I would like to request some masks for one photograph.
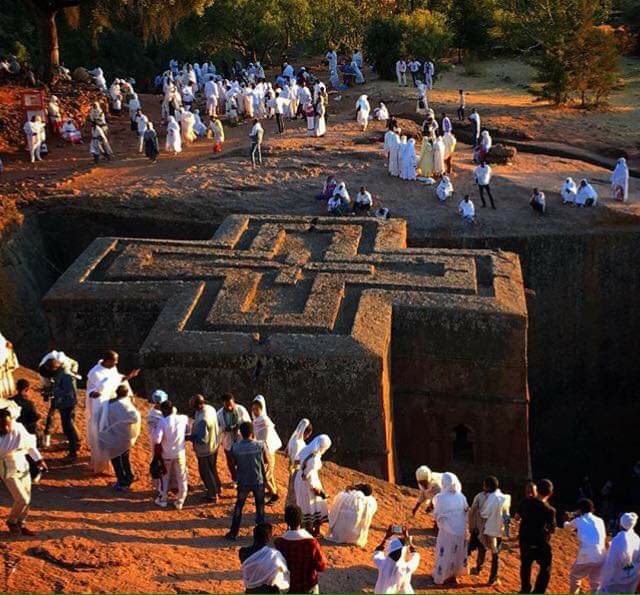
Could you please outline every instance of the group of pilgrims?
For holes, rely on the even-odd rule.
[[[191,443],[203,487],[203,502],[218,503],[223,489],[217,468],[220,449],[237,495],[227,539],[234,541],[239,535],[247,495],[253,494],[257,511],[252,544],[238,551],[246,593],[319,592],[318,575],[329,566],[320,544],[327,523],[326,541],[367,548],[370,528],[379,507],[370,484],[355,484],[329,497],[322,482],[323,457],[333,446],[328,434],[314,435],[312,420],[302,418],[284,445],[262,395],[255,395],[248,410],[230,394],[224,395],[217,410],[201,395],[194,395],[182,414],[163,389],[153,391],[145,418],[150,442],[147,447],[154,502],[158,507],[182,510],[188,495],[187,443]],[[12,537],[37,535],[26,524],[31,498],[31,486],[47,468],[40,450],[49,448],[56,413],[60,416],[71,462],[77,458],[81,435],[75,424],[79,370],[77,361],[60,351],[48,352],[39,363],[40,391],[50,407],[43,433],[29,381],[12,377],[19,364],[12,344],[0,334],[0,474],[13,500],[6,522]],[[482,574],[487,553],[492,554],[487,585],[499,586],[500,552],[511,537],[511,497],[500,490],[498,478],[489,475],[469,506],[458,477],[452,472],[439,473],[422,464],[415,473],[419,494],[412,511],[414,516],[421,509],[434,516],[436,537],[431,575],[434,584],[455,586],[460,576]],[[120,372],[118,353],[109,350],[86,375],[86,436],[92,471],[103,474],[110,464],[116,477],[115,491],[128,492],[135,480],[129,456],[141,433],[142,419],[130,383],[141,371]],[[604,521],[595,514],[593,502],[583,497],[575,512],[565,513],[564,530],[576,532],[580,548],[570,572],[569,592],[634,593],[640,579],[640,538],[634,529],[638,516],[631,512],[618,517],[619,530],[608,545]],[[556,529],[557,512],[548,502],[553,495],[553,483],[546,479],[526,484],[523,501],[514,509],[519,528],[522,592],[545,593],[553,567],[551,537]],[[391,524],[374,551],[372,562],[378,571],[374,593],[413,593],[412,576],[420,567],[420,556],[408,526]],[[283,457],[289,470],[284,518],[289,530],[272,542],[273,526],[266,521],[265,506],[280,500],[275,470]],[[532,563],[540,565],[535,584],[531,585]]]

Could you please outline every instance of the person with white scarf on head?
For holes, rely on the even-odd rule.
[[[361,95],[356,103],[356,111],[357,109],[356,117],[357,123],[361,126],[363,131],[366,131],[368,125],[368,121],[370,112],[370,105],[368,101],[367,95]]]
[[[179,119],[181,131],[182,141],[188,143],[192,143],[196,138],[196,134],[194,130],[195,120],[194,114],[191,112],[182,110]]]
[[[355,74],[355,83],[358,84],[364,84],[365,80],[360,67],[356,62],[357,61],[352,61],[351,63],[351,67],[353,71]]]
[[[390,115],[388,109],[384,103],[380,101],[379,107],[374,110],[374,117],[379,121],[385,121],[389,120]]]
[[[299,454],[306,445],[306,441],[310,436],[313,430],[310,420],[303,418],[298,424],[291,436],[287,444],[287,455],[289,463],[289,477],[286,501],[285,505],[295,504],[296,500],[295,495],[295,478],[300,466]]]
[[[265,444],[267,453],[267,467],[265,471],[265,486],[270,495],[270,499],[265,503],[269,504],[274,503],[279,499],[277,486],[275,478],[276,453],[282,446],[282,442],[275,428],[275,425],[267,413],[266,401],[263,395],[257,395],[252,402],[252,413],[254,433],[255,438]]]
[[[202,121],[198,108],[193,110],[194,120],[194,131],[198,138],[204,138],[207,132],[207,128]]]
[[[598,593],[635,593],[640,579],[640,538],[634,530],[638,517],[636,513],[624,513],[620,518],[620,530],[610,543],[600,577],[601,584]]]
[[[393,131],[388,140],[388,171],[391,176],[398,177],[400,174],[400,161],[401,139],[398,131]]]
[[[335,543],[354,544],[362,548],[366,546],[370,527],[374,516],[377,511],[377,502],[373,495],[371,486],[367,484],[359,484],[348,487],[335,496],[329,509],[329,524],[330,532],[326,539]]]
[[[245,593],[277,593],[286,592],[290,586],[290,575],[285,558],[277,549],[269,546],[273,531],[272,525],[268,523],[261,523],[253,529],[253,545],[240,548],[239,555],[242,565],[242,576]]]
[[[628,201],[629,183],[629,170],[625,158],[619,158],[611,177],[611,182],[612,196],[615,201],[620,201],[625,203]]]
[[[577,191],[577,187],[574,181],[570,176],[565,181],[561,189],[561,193],[563,204],[569,204],[573,205],[576,201]]]
[[[174,153],[175,156],[182,151],[182,145],[180,131],[180,127],[174,116],[168,116],[167,133],[165,145],[165,151]]]
[[[10,342],[0,332],[0,398],[9,398],[15,394],[15,386],[13,372],[19,365],[12,343]]]
[[[414,592],[411,582],[412,576],[419,566],[420,560],[420,555],[415,549],[407,530],[403,529],[403,535],[394,535],[392,526],[389,526],[381,544],[376,548],[373,559],[378,571],[378,575],[374,590],[375,594],[413,594]]]
[[[6,520],[11,535],[35,536],[34,532],[27,528],[24,524],[29,511],[31,499],[31,478],[29,464],[25,455],[29,455],[41,471],[47,468],[36,445],[36,436],[29,433],[23,425],[15,420],[7,409],[2,409],[0,413],[0,476],[12,497],[13,503]]]
[[[328,70],[329,74],[337,71],[338,61],[338,57],[336,52],[334,49],[330,49],[325,56],[328,64]]]
[[[319,535],[321,525],[328,520],[328,511],[327,498],[320,480],[319,472],[322,467],[322,456],[331,446],[331,439],[325,433],[318,436],[299,453],[300,467],[295,479],[296,504],[301,508],[303,515],[303,525],[315,536]]]
[[[48,118],[54,132],[59,132],[62,122],[62,116],[59,101],[56,95],[52,95],[49,103],[47,112]]]
[[[460,482],[455,474],[448,472],[442,475],[442,491],[433,498],[434,508],[433,512],[438,528],[438,534],[436,542],[436,556],[433,573],[434,584],[440,585],[449,580],[455,580],[460,576],[467,574],[467,559],[466,524],[468,505],[467,501],[461,490]]]
[[[444,174],[442,177],[436,189],[436,194],[439,200],[442,202],[446,201],[448,198],[452,197],[454,191],[452,183],[448,175]]]
[[[480,145],[480,154],[479,159],[481,163],[486,157],[491,149],[492,145],[492,139],[488,131],[489,130],[484,129],[481,134]]]
[[[133,93],[132,97],[131,97],[127,106],[128,107],[129,115],[131,126],[131,131],[137,131],[137,124],[136,120],[138,112],[141,108],[141,104],[138,95],[135,93]]]
[[[433,498],[442,490],[442,473],[434,472],[426,465],[418,467],[415,474],[420,493],[411,514],[415,515],[421,504],[426,503],[426,511],[430,510]]]
[[[433,144],[433,159],[434,173],[436,176],[440,176],[444,173],[446,168],[445,161],[446,146],[444,144],[442,136],[437,136]]]
[[[400,178],[406,180],[415,180],[417,176],[416,169],[418,161],[415,149],[415,140],[411,137],[402,147],[402,153],[400,157],[401,166],[400,169]]]
[[[29,153],[31,163],[35,163],[35,160],[42,161],[41,152],[43,142],[42,137],[44,125],[41,121],[40,116],[33,116],[30,121],[25,122],[23,126],[26,139],[27,149]]]
[[[144,135],[147,130],[149,120],[147,116],[140,111],[139,110],[136,119],[137,129],[139,144],[138,152],[141,153],[143,152],[144,140]]]
[[[575,205],[582,207],[594,207],[597,205],[598,195],[596,191],[586,178],[585,178],[580,181],[575,201]]]

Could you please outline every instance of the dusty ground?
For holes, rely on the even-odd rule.
[[[51,470],[34,490],[30,525],[40,531],[38,538],[9,538],[6,533],[0,533],[0,592],[23,592],[89,593],[93,592],[190,593],[241,592],[242,586],[237,547],[248,544],[254,509],[249,504],[240,541],[231,545],[222,538],[228,528],[233,502],[231,490],[226,490],[227,495],[218,505],[203,505],[194,456],[189,451],[190,494],[184,509],[179,512],[172,508],[160,509],[153,504],[151,486],[148,479],[149,437],[144,431],[132,452],[132,463],[138,479],[132,492],[123,495],[111,491],[113,478],[108,476],[93,477],[87,468],[88,453],[83,449],[77,463],[71,466],[63,463],[62,435],[55,436],[51,449],[44,452]],[[365,481],[372,483],[379,507],[366,549],[322,543],[329,559],[330,569],[322,575],[320,583],[323,592],[371,592],[377,575],[372,563],[372,552],[390,523],[407,523],[411,526],[422,560],[413,585],[419,592],[446,591],[433,585],[430,578],[433,561],[434,536],[431,516],[421,513],[413,520],[409,514],[417,491],[367,477],[328,462],[321,473],[326,491],[332,496],[349,484]],[[512,540],[507,543],[503,558],[503,586],[491,589],[486,585],[488,566],[480,577],[463,577],[454,592],[518,592],[518,544]],[[554,538],[554,566],[550,592],[566,592],[569,568],[576,551],[575,539],[560,531]],[[276,524],[276,534],[283,532],[282,501],[269,510],[269,520]],[[286,489],[284,458],[280,458],[277,473],[278,486],[283,493]],[[0,491],[0,518],[6,514],[7,494],[3,487]],[[84,428],[84,410],[80,407],[77,426]],[[146,411],[146,404],[138,400],[136,405]],[[223,482],[228,479],[222,468]],[[34,374],[22,371],[33,379]]]
[[[266,122],[265,166],[252,172],[246,159],[249,125],[226,129],[228,139],[222,155],[212,158],[210,141],[198,141],[177,157],[162,154],[155,165],[136,153],[136,137],[129,131],[127,115],[112,119],[111,136],[117,160],[96,166],[90,163],[87,145],[70,147],[54,142],[52,155],[36,166],[25,163],[23,155],[10,156],[0,186],[0,192],[23,199],[44,198],[52,202],[73,202],[92,209],[185,218],[219,221],[224,214],[238,211],[317,214],[325,213],[325,204],[313,199],[329,172],[346,181],[353,197],[361,184],[366,184],[378,202],[390,208],[393,215],[408,218],[411,237],[462,235],[483,236],[572,232],[603,226],[637,224],[638,179],[631,179],[631,203],[621,206],[610,203],[609,170],[572,159],[520,153],[513,165],[495,167],[493,188],[498,204],[498,211],[478,210],[478,222],[474,227],[462,226],[456,214],[457,201],[464,193],[476,191],[471,174],[473,168],[470,147],[459,144],[453,181],[457,197],[442,206],[435,198],[431,188],[387,176],[381,153],[382,124],[373,122],[366,134],[358,130],[353,119],[354,102],[359,93],[369,93],[372,105],[383,99],[396,114],[414,119],[415,90],[399,88],[392,82],[373,81],[341,95],[331,94],[328,129],[325,139],[308,138],[302,121],[291,122],[283,136],[274,135],[274,122]],[[491,132],[521,139],[525,124],[530,124],[531,138],[541,142],[558,140],[611,157],[613,144],[631,153],[640,129],[637,96],[639,61],[628,61],[626,88],[613,97],[611,110],[594,112],[567,108],[558,109],[539,103],[524,89],[529,73],[520,63],[502,60],[485,64],[483,76],[467,76],[459,67],[443,76],[429,98],[436,112],[453,112],[458,86],[469,90],[468,107],[477,106]],[[601,195],[601,207],[590,210],[563,208],[557,191],[566,177],[589,177]],[[533,215],[528,203],[532,187],[537,186],[547,194],[548,216],[542,219]],[[142,96],[143,109],[159,124],[159,96]],[[414,122],[405,122],[407,130],[419,131]],[[625,129],[624,135],[613,138],[613,131]]]

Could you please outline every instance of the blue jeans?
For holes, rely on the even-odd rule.
[[[247,499],[250,493],[253,493],[256,510],[256,525],[265,522],[265,488],[263,483],[251,486],[246,486],[238,485],[237,490],[237,497],[233,513],[230,531],[234,536],[238,534],[240,528],[242,517],[242,512]]]

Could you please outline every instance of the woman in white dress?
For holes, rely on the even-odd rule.
[[[331,446],[331,439],[325,433],[316,437],[310,444],[303,448],[299,455],[300,463],[300,469],[297,473],[295,483],[296,504],[302,509],[304,527],[316,537],[320,535],[320,528],[322,524],[328,521],[328,513],[327,496],[320,481],[319,472],[322,466],[322,456]]]
[[[172,152],[175,156],[182,151],[182,145],[181,141],[180,128],[174,116],[168,116],[167,133],[165,148],[167,152]]]
[[[323,137],[326,133],[326,122],[325,117],[326,111],[322,97],[321,95],[316,103],[315,110],[315,137]]]
[[[439,529],[435,547],[436,555],[433,577],[435,584],[440,585],[447,581],[456,582],[457,577],[467,574],[467,557],[466,526],[468,503],[461,491],[461,484],[454,473],[444,473],[442,477],[442,491],[433,498],[434,509],[433,515]]]
[[[576,203],[577,187],[575,181],[569,176],[565,181],[561,189],[561,193],[563,204],[568,204],[572,205]]]
[[[207,129],[202,120],[198,109],[193,110],[194,120],[194,131],[198,138],[204,138],[206,134]]]
[[[195,120],[194,114],[192,112],[183,110],[181,114],[179,119],[182,137],[183,142],[192,143],[196,138],[196,134],[194,130]]]
[[[640,577],[640,538],[634,530],[638,517],[635,513],[624,513],[620,519],[620,531],[611,541],[600,576],[601,582],[599,593],[635,593]]]
[[[286,501],[286,505],[295,504],[295,478],[300,466],[300,460],[299,456],[302,449],[306,446],[306,442],[312,434],[313,429],[310,420],[303,418],[299,423],[289,439],[287,446],[287,455],[289,462],[289,477]]]
[[[438,136],[435,140],[433,144],[433,164],[434,174],[437,176],[441,176],[445,171],[445,153],[446,149],[445,145],[441,136]]]
[[[615,201],[627,202],[628,198],[629,174],[629,170],[625,158],[619,158],[611,177],[611,182],[612,196]]]
[[[390,175],[397,177],[400,175],[400,157],[401,141],[398,133],[394,132],[392,136],[389,138],[388,149],[389,147],[388,170]]]
[[[366,131],[368,125],[368,121],[370,112],[370,105],[368,101],[367,95],[361,95],[356,103],[356,111],[357,109],[356,119],[359,125],[362,126],[362,130]]]
[[[415,180],[417,176],[416,172],[417,162],[417,158],[415,150],[415,140],[411,138],[402,146],[401,163],[401,167],[400,178],[406,180]]]
[[[252,418],[255,438],[263,442],[266,447],[268,460],[266,468],[265,479],[266,489],[270,496],[269,500],[265,503],[270,504],[276,502],[279,498],[277,491],[277,486],[275,478],[276,452],[281,448],[282,442],[275,428],[275,425],[267,413],[266,401],[263,395],[257,395],[252,402]]]
[[[436,189],[436,194],[438,198],[442,203],[452,196],[454,191],[452,183],[448,175],[443,175]]]

